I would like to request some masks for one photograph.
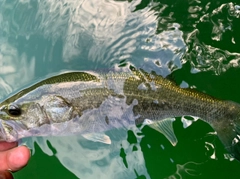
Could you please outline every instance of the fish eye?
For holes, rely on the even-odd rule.
[[[13,116],[17,116],[21,115],[21,110],[19,106],[14,104],[10,104],[8,107],[8,113]]]

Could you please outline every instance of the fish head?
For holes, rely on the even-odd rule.
[[[42,109],[39,103],[35,102],[28,102],[20,103],[14,102],[7,105],[3,105],[0,109],[0,119],[6,121],[12,120],[13,121],[20,121],[24,123],[24,121],[26,121],[31,122],[31,118],[34,118],[35,121],[39,121],[37,120],[42,116],[38,114],[42,114]]]
[[[33,102],[13,102],[11,103],[2,105],[0,108],[0,141],[7,141],[9,142],[18,140],[19,137],[18,134],[23,131],[26,131],[32,128],[37,127],[44,121],[47,121],[47,119],[43,112],[41,107],[39,103]]]
[[[8,141],[13,141],[18,139],[16,138],[22,138],[17,136],[19,133],[23,134],[24,132],[24,137],[34,135],[44,135],[44,131],[38,131],[41,126],[45,124],[59,123],[67,121],[76,117],[78,113],[64,98],[60,96],[50,95],[44,95],[37,99],[19,99],[12,102],[7,101],[8,103],[4,102],[0,108],[0,140],[2,140],[1,137]]]

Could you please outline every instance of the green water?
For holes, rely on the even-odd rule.
[[[240,51],[239,21],[240,7],[237,1],[187,1],[183,0],[171,1],[156,1],[144,0],[140,1],[72,0],[38,0],[0,0],[0,98],[3,100],[13,93],[42,79],[62,72],[78,70],[104,70],[117,68],[131,64],[148,72],[153,71],[162,76],[167,76],[183,87],[190,87],[221,99],[234,101],[240,103],[239,87],[240,83],[240,71],[239,67]],[[240,163],[228,156],[223,146],[215,135],[209,135],[213,130],[209,125],[201,121],[196,122],[185,130],[177,120],[174,124],[174,131],[178,139],[178,144],[174,148],[165,137],[152,129],[145,127],[138,135],[136,127],[128,130],[118,129],[108,132],[112,140],[112,145],[106,145],[85,140],[81,136],[63,137],[43,137],[22,139],[21,143],[27,144],[32,150],[32,157],[26,167],[18,172],[14,173],[14,178],[34,179],[51,178],[105,178],[133,179],[156,178],[238,178]]]

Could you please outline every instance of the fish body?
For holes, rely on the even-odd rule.
[[[110,139],[103,132],[114,128],[127,127],[131,125],[146,123],[146,119],[154,122],[163,121],[170,118],[186,115],[197,116],[209,123],[216,131],[220,139],[229,151],[234,154],[233,146],[237,144],[240,115],[240,105],[232,102],[219,100],[202,93],[189,89],[183,89],[179,87],[174,83],[164,78],[153,73],[150,74],[143,71],[132,68],[130,72],[111,72],[104,74],[89,72],[74,72],[58,75],[42,81],[16,94],[2,102],[0,106],[0,115],[1,125],[0,140],[10,141],[14,141],[24,137],[33,136],[60,135],[72,134],[76,133],[83,134],[87,138],[106,143],[111,143]],[[171,126],[166,122],[162,122],[159,126],[160,131],[166,126]]]

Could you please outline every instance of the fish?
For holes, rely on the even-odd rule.
[[[18,92],[0,103],[0,141],[16,141],[22,138],[34,136],[46,136],[51,135],[58,136],[65,135],[80,134],[87,139],[97,142],[111,144],[111,140],[106,131],[116,128],[140,125],[143,127],[147,125],[165,135],[168,140],[175,146],[177,141],[172,125],[176,117],[187,116],[197,117],[210,124],[225,147],[228,152],[234,157],[239,159],[239,135],[240,113],[240,105],[234,102],[220,100],[192,89],[181,88],[173,82],[153,72],[148,73],[143,70],[130,66],[127,72],[110,71],[106,73],[100,73],[91,71],[71,72],[65,73],[48,78]],[[192,122],[182,117],[182,121],[186,127]]]

